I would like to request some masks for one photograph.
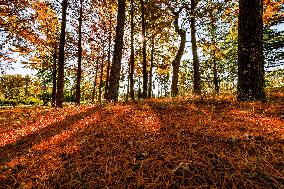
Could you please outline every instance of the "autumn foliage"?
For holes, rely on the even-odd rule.
[[[174,99],[152,99],[134,102],[91,106],[67,107],[62,109],[44,108],[26,108],[4,109],[0,111],[0,187],[5,188],[150,188],[246,188],[283,188],[284,184],[284,137],[283,119],[281,111],[284,96],[283,91],[270,93],[269,102],[265,103],[257,102],[251,102],[239,103],[231,96],[172,98]]]

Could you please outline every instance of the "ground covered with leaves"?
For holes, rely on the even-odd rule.
[[[56,109],[44,107],[1,109],[0,114],[0,188],[284,188],[284,133],[283,106],[283,92],[276,92],[266,103],[260,102],[250,102],[240,103],[229,96],[210,97],[202,99],[195,97],[156,99],[136,102],[74,107],[69,106],[62,109]]]

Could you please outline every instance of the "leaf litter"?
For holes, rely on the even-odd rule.
[[[249,102],[239,103],[233,98],[226,96],[200,98],[196,97],[157,99],[151,99],[143,101],[101,105],[75,107],[71,106],[60,109],[38,107],[1,110],[0,136],[0,188],[284,188],[284,125],[279,112],[282,107],[281,101],[275,100],[266,103],[258,102]]]

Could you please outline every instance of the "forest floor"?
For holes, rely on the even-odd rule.
[[[284,123],[283,112],[284,93],[278,90],[270,93],[268,102],[246,102],[240,103],[230,96],[206,97],[202,100],[196,97],[153,99],[143,101],[78,107],[70,106],[60,109],[45,107],[37,107],[15,108],[0,110],[0,188],[284,188]]]

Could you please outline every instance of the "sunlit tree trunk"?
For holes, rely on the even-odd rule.
[[[124,27],[125,23],[125,14],[126,4],[125,0],[118,0],[118,7],[117,22],[116,33],[114,51],[113,56],[113,60],[110,75],[109,91],[107,95],[107,101],[118,101],[119,84],[121,67],[121,63],[123,46]]]
[[[191,0],[191,20],[190,24],[191,30],[191,37],[192,47],[193,63],[193,67],[194,73],[193,73],[194,93],[197,94],[201,94],[201,87],[200,85],[201,81],[200,72],[200,65],[197,50],[196,34],[195,19],[195,12],[196,4],[195,0]]]
[[[81,87],[82,67],[81,69],[82,63],[82,20],[83,4],[83,0],[80,0],[80,5],[79,22],[79,32],[78,49],[78,62],[77,75],[76,92],[76,97],[75,101],[76,105],[80,105],[81,94],[80,85]]]
[[[238,46],[238,91],[237,96],[238,100],[242,101],[259,100],[265,100],[266,96],[264,90],[264,66],[263,43],[263,0],[239,0],[239,7]]]
[[[148,80],[147,67],[147,59],[146,61],[147,56],[146,51],[146,32],[145,15],[145,9],[144,0],[140,0],[141,5],[141,9],[142,15],[141,14],[142,28],[142,33],[143,45],[142,50],[143,60],[142,64],[143,68],[143,85],[142,98],[147,98],[147,84]]]
[[[61,29],[60,40],[59,49],[58,68],[58,72],[57,91],[57,95],[56,106],[62,108],[63,103],[64,99],[64,60],[64,56],[65,48],[64,50],[66,40],[65,37],[66,33],[65,28],[66,30],[66,22],[67,4],[67,0],[63,0],[62,7],[62,14]]]
[[[134,92],[134,5],[133,0],[131,0],[131,9],[130,13],[131,19],[130,23],[131,25],[131,47],[130,64],[130,73],[129,77],[130,85],[130,96],[131,100],[133,100],[135,99]]]
[[[179,72],[180,62],[184,52],[186,41],[186,31],[180,28],[178,24],[179,14],[180,13],[175,13],[175,17],[174,23],[175,31],[177,32],[181,39],[179,48],[177,54],[175,58],[172,62],[173,72],[172,79],[171,92],[171,96],[173,96],[173,97],[178,95],[178,84]]]

